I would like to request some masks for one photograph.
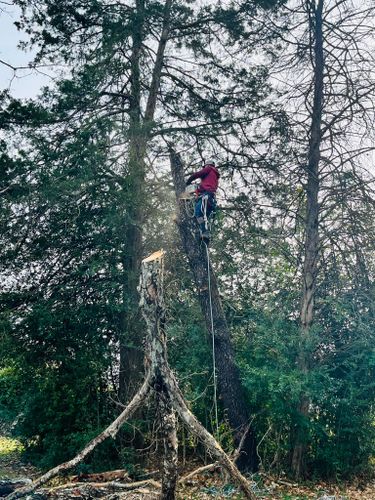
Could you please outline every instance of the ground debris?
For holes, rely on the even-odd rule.
[[[364,487],[359,488],[356,484],[328,484],[320,482],[315,484],[306,484],[296,483],[288,480],[284,477],[280,478],[268,475],[256,474],[249,479],[253,481],[253,490],[259,500],[347,500],[375,500],[375,482],[369,483]],[[233,500],[243,500],[242,495],[236,487],[230,484],[225,484],[223,475],[218,472],[210,472],[210,473],[199,475],[194,480],[190,479],[184,485],[180,485],[178,492],[178,500],[226,500],[229,498]]]
[[[104,498],[108,500],[152,500],[158,498],[160,494],[159,473],[154,469],[158,466],[154,463],[152,468],[142,476],[143,480],[133,484],[132,489],[128,490],[130,479],[124,470],[101,473],[94,475],[67,476],[56,478],[49,483],[47,488],[39,489],[34,493],[26,496],[26,500],[68,500]],[[256,474],[248,477],[257,499],[264,500],[375,500],[375,482],[360,482],[349,484],[333,484],[321,482],[302,484],[296,483],[284,476],[280,477],[264,474]],[[178,486],[177,500],[243,500],[243,496],[235,485],[227,482],[226,477],[219,467],[213,467],[205,472],[200,472]],[[26,480],[37,476],[38,471],[32,467],[23,463],[20,457],[20,453],[11,451],[0,456],[0,477],[3,481],[18,480]],[[188,473],[200,467],[199,461],[192,461],[186,470],[180,471],[180,478],[185,477]],[[100,482],[93,482],[94,478]]]

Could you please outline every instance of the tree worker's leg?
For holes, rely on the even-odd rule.
[[[196,203],[195,208],[195,216],[199,225],[199,227],[202,234],[205,230],[205,223],[204,214],[202,210],[202,197],[199,197]]]
[[[214,196],[213,195],[209,195],[208,199],[207,208],[207,218],[208,220],[214,211],[215,211],[216,207],[216,201]]]

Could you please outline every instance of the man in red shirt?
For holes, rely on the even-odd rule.
[[[191,184],[192,180],[201,179],[201,183],[198,185],[197,192],[197,199],[195,207],[195,216],[199,225],[202,240],[208,245],[210,237],[208,222],[209,217],[216,208],[215,194],[218,187],[218,182],[220,175],[213,160],[206,160],[204,168],[193,174],[187,179],[186,184],[187,185]]]

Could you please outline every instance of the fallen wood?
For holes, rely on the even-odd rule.
[[[24,479],[18,479],[14,480],[8,479],[0,480],[0,497],[4,497],[12,493],[16,489],[32,483],[31,479],[26,478]]]
[[[120,415],[101,433],[97,436],[79,453],[71,460],[55,467],[37,479],[32,484],[15,491],[6,497],[9,500],[20,498],[32,492],[59,474],[63,471],[71,469],[83,460],[99,444],[109,437],[114,438],[121,427],[128,419],[141,405],[149,395],[151,385],[154,374],[150,369],[140,389]]]
[[[140,488],[139,489],[133,490],[131,496],[129,492],[120,493],[116,493],[112,495],[106,496],[106,500],[133,500],[137,499],[141,498],[137,495],[143,495],[143,499],[144,498],[148,500],[155,499],[160,499],[160,493],[148,489]]]
[[[206,472],[210,472],[215,470],[219,468],[221,468],[221,466],[219,462],[215,462],[195,469],[180,479],[180,482],[183,483],[187,482],[193,478],[195,476],[199,474],[202,474]]]
[[[121,483],[116,481],[104,482],[91,482],[89,483],[85,482],[75,483],[73,482],[64,484],[51,488],[45,488],[41,490],[51,493],[61,490],[75,489],[79,490],[81,488],[90,487],[98,489],[103,489],[115,491],[127,491],[136,489],[145,486],[151,486],[157,489],[161,489],[161,484],[153,479],[148,479],[139,481],[127,483]]]
[[[70,479],[72,483],[77,482],[100,482],[120,480],[125,481],[131,481],[131,480],[127,471],[123,469],[111,471],[104,472],[87,474],[87,473],[74,476]]]
[[[280,479],[278,479],[275,481],[279,484],[286,485],[284,486],[291,487],[298,487],[298,483],[292,483],[288,481]]]

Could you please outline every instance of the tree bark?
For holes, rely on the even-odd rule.
[[[307,182],[306,191],[307,203],[305,221],[305,250],[302,281],[302,292],[300,318],[300,341],[297,365],[302,374],[306,377],[311,367],[311,348],[309,347],[311,338],[311,329],[314,317],[314,307],[319,251],[319,172],[320,152],[322,133],[322,118],[324,73],[323,36],[322,24],[323,20],[322,13],[324,0],[319,0],[316,5],[315,0],[309,3],[311,11],[311,27],[314,31],[314,47],[312,64],[314,69],[314,94],[309,143],[307,170]],[[308,430],[306,426],[309,416],[309,409],[310,401],[307,393],[303,392],[300,397],[300,401],[297,410],[300,416],[300,420],[296,425],[291,465],[292,472],[295,477],[299,478],[305,475],[305,462],[308,439]]]
[[[160,388],[158,391],[158,401],[160,428],[160,435],[163,441],[162,485],[162,498],[166,500],[175,500],[176,496],[176,489],[178,477],[178,451],[177,428],[177,422],[175,412],[173,408],[167,391],[163,383],[162,379],[159,380]]]
[[[249,424],[250,416],[245,402],[238,369],[235,363],[234,352],[226,319],[222,305],[215,276],[211,269],[211,293],[214,327],[217,373],[220,396],[232,430],[236,448],[240,443],[243,435]],[[197,291],[198,298],[205,322],[207,331],[211,332],[211,323],[207,268],[207,258],[205,245],[201,243],[196,221],[187,215],[180,197],[181,193],[185,190],[184,171],[180,156],[171,148],[170,155],[171,169],[178,206],[177,224],[182,242],[183,248],[187,256],[190,269],[193,275]],[[240,469],[254,471],[258,469],[258,458],[256,452],[256,439],[252,426],[247,434],[237,463]]]
[[[255,500],[255,496],[248,481],[239,471],[211,434],[202,426],[188,408],[178,386],[177,382],[167,362],[167,352],[164,328],[165,314],[162,285],[163,266],[163,254],[159,251],[143,261],[141,285],[141,298],[142,310],[148,329],[148,344],[150,348],[149,363],[154,366],[158,378],[167,392],[171,405],[190,431],[204,444],[212,455],[221,463],[235,483],[239,485],[246,497]]]
[[[144,163],[145,151],[145,143],[142,132],[141,113],[141,102],[140,59],[142,52],[145,6],[144,0],[136,0],[136,7],[133,25],[132,39],[131,70],[131,85],[129,119],[129,144],[126,181],[124,185],[125,195],[125,211],[124,248],[122,257],[123,273],[123,310],[121,314],[120,361],[119,390],[120,399],[126,401],[133,392],[142,373],[142,356],[140,356],[140,325],[139,300],[137,289],[142,249],[142,230],[143,220],[145,167]]]

